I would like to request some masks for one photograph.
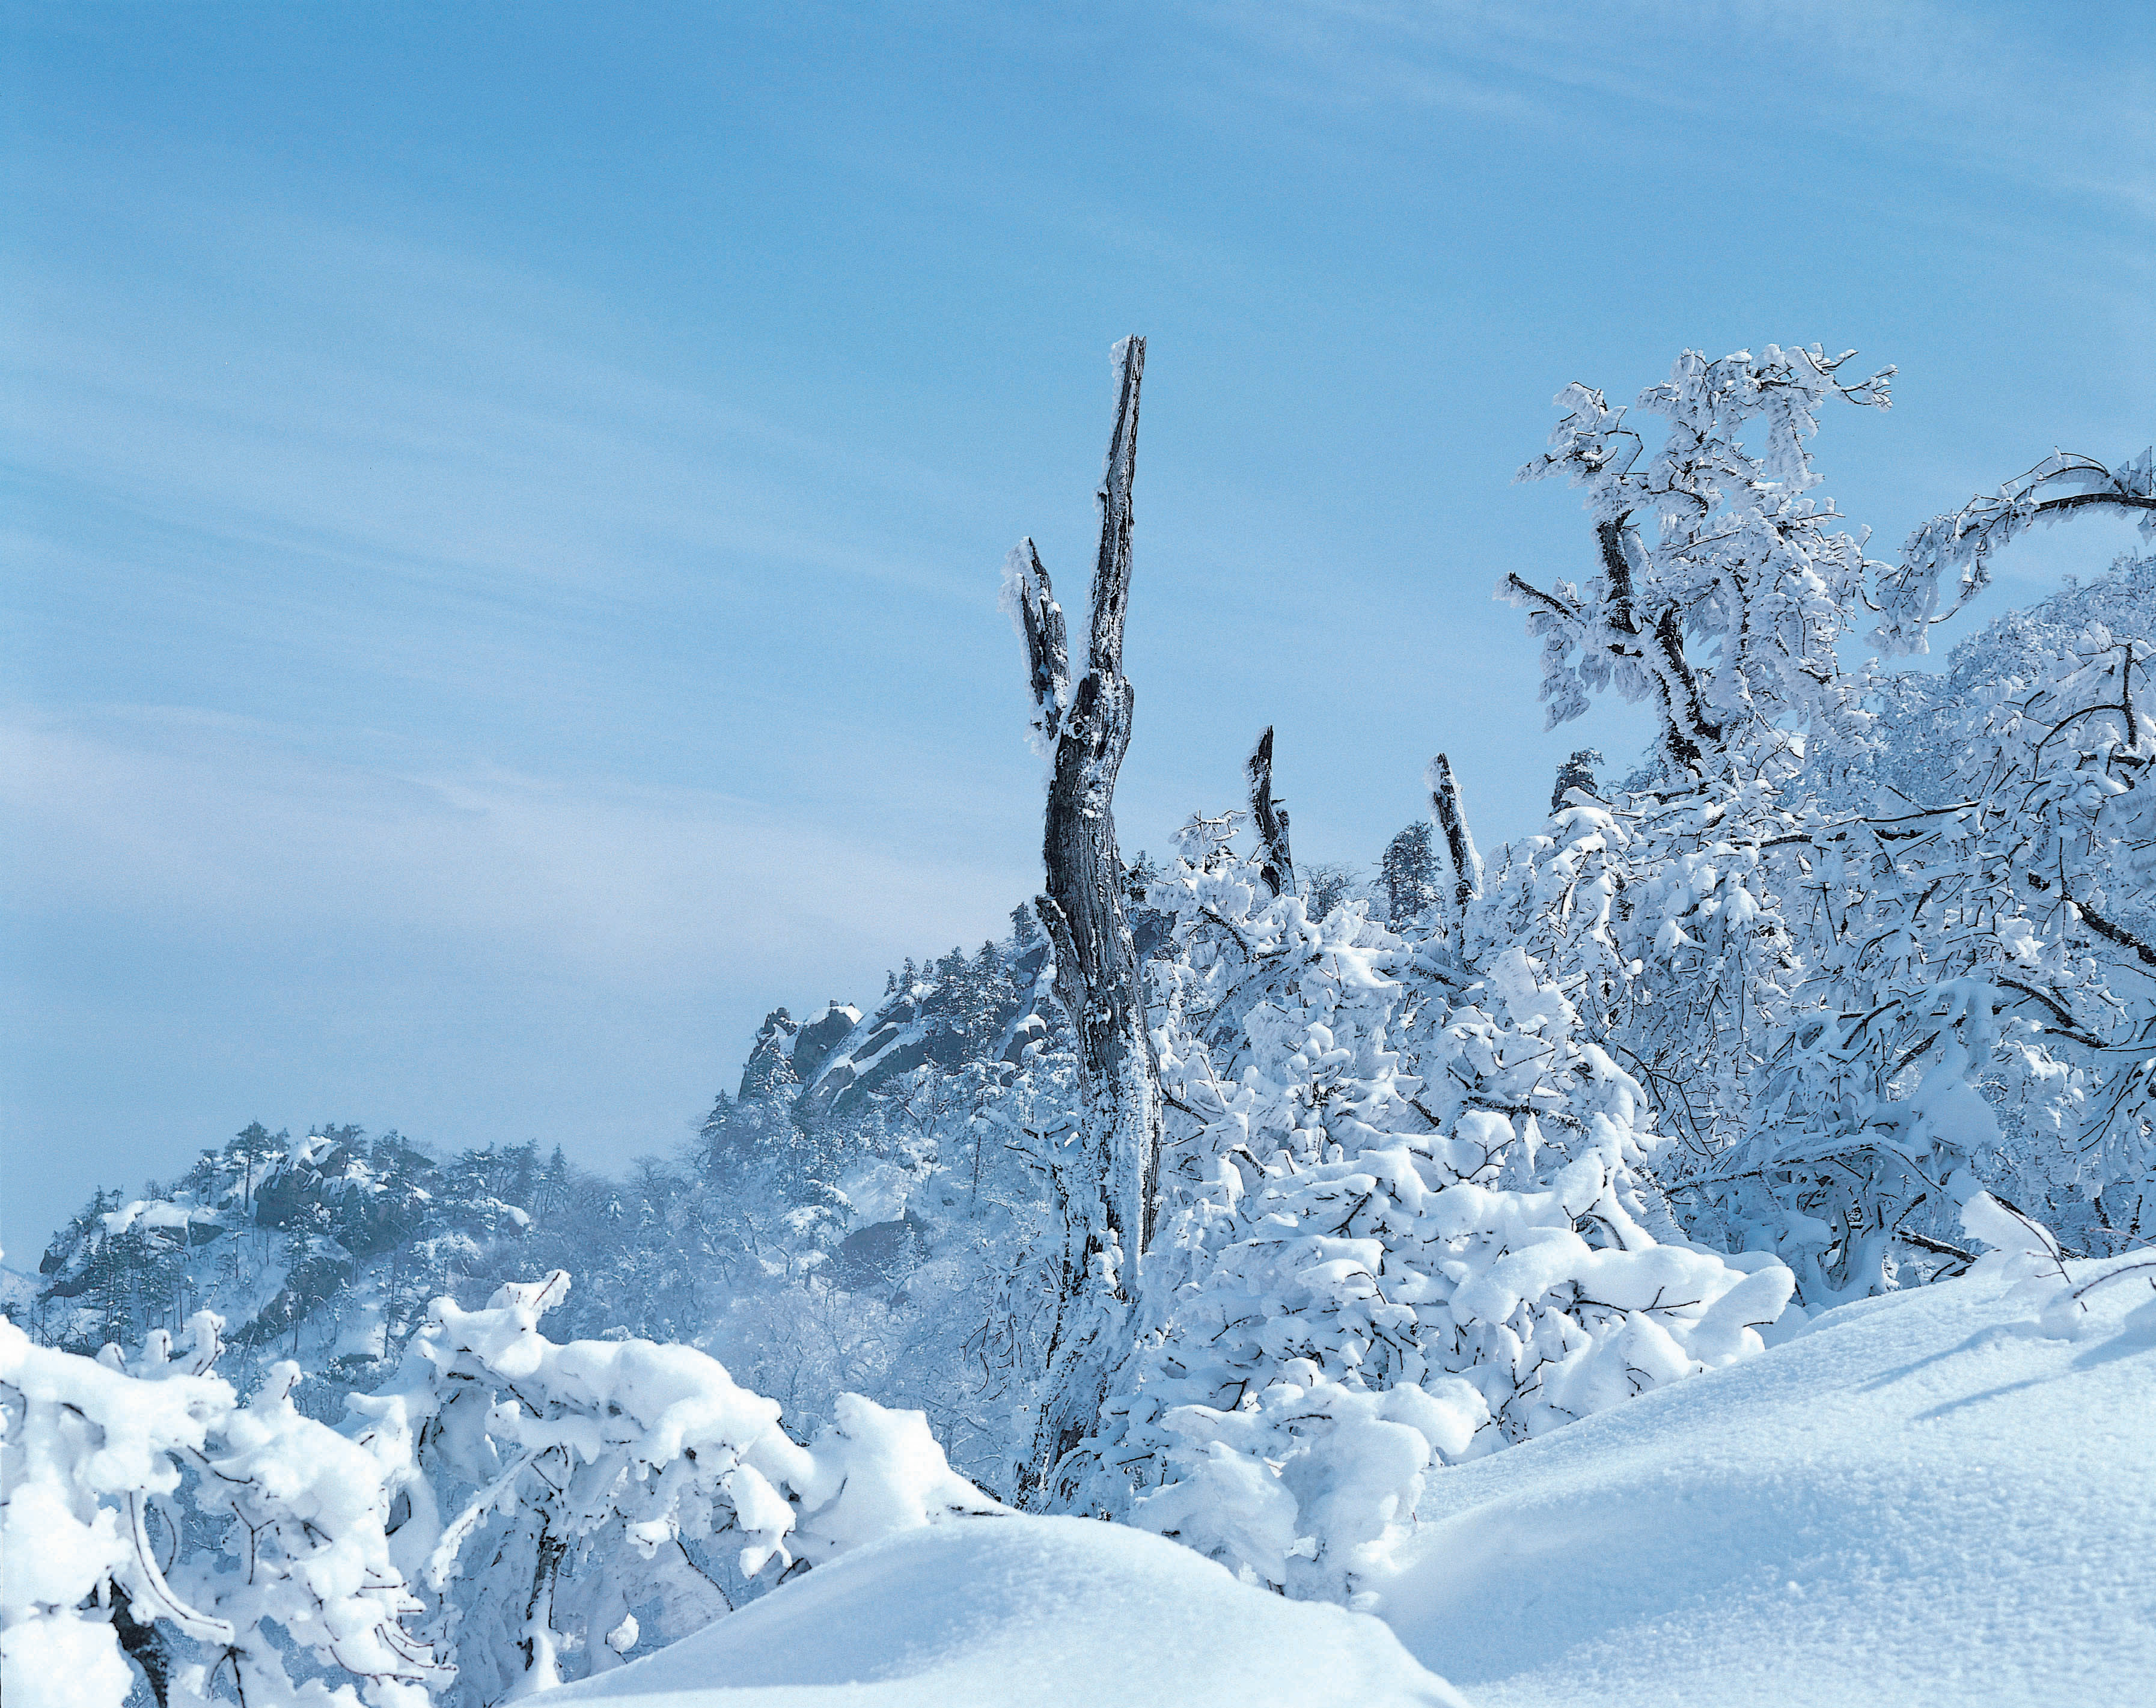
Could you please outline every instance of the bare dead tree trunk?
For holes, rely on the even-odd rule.
[[[1261,846],[1260,875],[1275,897],[1296,887],[1290,849],[1288,817],[1284,805],[1275,803],[1271,791],[1274,736],[1274,726],[1268,726],[1258,740],[1246,763],[1252,817]]]
[[[1453,925],[1455,944],[1465,946],[1460,936],[1469,905],[1481,892],[1484,871],[1467,823],[1459,787],[1445,755],[1440,753],[1425,769],[1425,782],[1430,794],[1432,810],[1438,828],[1440,901]]]
[[[1056,1469],[1095,1429],[1110,1376],[1125,1350],[1132,1285],[1155,1218],[1161,1124],[1159,1088],[1125,900],[1127,880],[1111,817],[1114,784],[1131,736],[1133,692],[1122,671],[1122,641],[1131,570],[1131,503],[1145,341],[1133,336],[1115,346],[1118,399],[1100,497],[1102,526],[1093,581],[1086,673],[1071,684],[1063,616],[1030,538],[1012,553],[1007,588],[1027,647],[1035,739],[1053,758],[1043,832],[1046,891],[1034,903],[1055,958],[1055,990],[1075,1040],[1086,1106],[1078,1132],[1057,1162],[1065,1239],[1046,1388],[1023,1499],[1038,1507],[1069,1500],[1072,1484]]]

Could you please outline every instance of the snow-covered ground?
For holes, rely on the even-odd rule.
[[[2049,1338],[2000,1283],[1964,1280],[1876,1298],[1825,1314],[1799,1336],[1748,1363],[1661,1389],[1521,1447],[1430,1478],[1410,1565],[1385,1591],[1383,1612],[1409,1649],[1481,1708],[1595,1704],[1802,1705],[2145,1705],[2156,1700],[2156,1303],[2144,1273],[2093,1293],[2079,1338]]]
[[[2144,1271],[2094,1293],[2076,1338],[2044,1334],[2030,1303],[2000,1281],[1958,1280],[1845,1306],[1749,1362],[1664,1388],[1522,1446],[1430,1476],[1404,1567],[1383,1590],[1378,1618],[1252,1590],[1187,1550],[1131,1529],[1073,1519],[988,1518],[920,1529],[841,1557],[671,1648],[555,1697],[638,1699],[634,1708],[899,1708],[1034,1704],[1476,1704],[1477,1708],[1768,1705],[2145,1705],[2156,1677],[2156,1299]],[[2119,1265],[2074,1265],[2081,1279]]]
[[[1460,1708],[1460,1698],[1415,1663],[1379,1620],[1325,1603],[1291,1602],[1238,1582],[1223,1568],[1175,1544],[1135,1530],[1088,1520],[1012,1516],[921,1528],[846,1555],[651,1657],[548,1694],[550,1705],[607,1699],[646,1708],[1076,1708],[1353,1703],[1357,1708]]]

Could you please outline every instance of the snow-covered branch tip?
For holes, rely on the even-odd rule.
[[[1902,562],[1883,574],[1873,606],[1881,618],[1871,639],[1890,655],[1917,655],[1928,652],[1929,628],[1953,616],[1989,583],[1989,557],[2031,526],[2056,521],[2092,508],[2139,515],[2142,533],[2156,538],[2156,447],[2115,468],[2081,455],[2056,451],[1992,494],[1979,494],[1957,510],[1936,516],[1913,531],[1904,546]],[[1954,595],[1942,609],[1941,579],[1949,571],[1958,572]]]
[[[1550,728],[1584,714],[1594,693],[1614,687],[1626,700],[1656,704],[1662,719],[1662,744],[1673,774],[1707,774],[1738,751],[1774,749],[1790,726],[1858,740],[1865,722],[1862,689],[1841,670],[1835,653],[1867,571],[1860,540],[1842,530],[1832,504],[1809,495],[1820,481],[1805,449],[1827,400],[1888,408],[1891,367],[1851,382],[1840,377],[1854,352],[1769,346],[1708,362],[1696,350],[1681,355],[1666,382],[1641,391],[1633,408],[1666,423],[1661,443],[1652,446],[1600,391],[1575,382],[1558,392],[1551,448],[1518,470],[1522,481],[1562,476],[1586,489],[1597,572],[1581,587],[1561,582],[1548,590],[1507,575],[1496,596],[1528,611],[1528,632],[1543,642],[1543,698]]]

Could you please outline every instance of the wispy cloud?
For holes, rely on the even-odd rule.
[[[173,515],[240,544],[333,557],[351,569],[456,581],[495,593],[533,585],[619,598],[685,570],[723,575],[769,563],[941,597],[955,589],[942,566],[892,551],[889,535],[849,528],[807,497],[820,490],[874,495],[931,514],[978,501],[949,469],[839,447],[713,388],[667,380],[663,342],[621,322],[605,303],[553,280],[380,228],[164,183],[157,194],[108,192],[80,210],[94,221],[125,228],[157,273],[154,294],[60,255],[15,262],[10,280],[18,324],[4,370],[13,407],[38,427],[13,459],[30,478],[68,482],[98,501]]]
[[[11,900],[0,963],[0,1014],[9,1043],[0,1071],[11,1147],[5,1238],[12,1251],[30,1251],[92,1187],[167,1172],[253,1116],[278,1125],[352,1118],[449,1146],[541,1140],[606,1167],[680,1143],[715,1090],[730,1083],[767,1008],[875,995],[873,969],[997,933],[1029,881],[1024,862],[970,845],[934,853],[716,793],[473,769],[466,756],[411,750],[364,763],[317,753],[318,731],[182,709],[110,706],[0,717],[0,828]]]
[[[944,939],[974,939],[995,928],[1028,875],[960,854],[925,859],[714,792],[349,762],[311,754],[308,731],[173,708],[106,707],[64,718],[17,715],[0,722],[0,810],[6,812],[12,880],[28,910],[53,917],[95,910],[205,941],[237,931],[295,944],[359,936],[419,965],[449,957],[653,996],[707,992],[716,984],[777,993]]]
[[[1245,69],[1271,97],[1291,104],[1372,108],[1414,103],[1472,115],[1563,126],[1594,149],[1605,103],[1661,109],[1705,124],[1732,149],[1756,150],[1761,136],[1832,133],[1891,140],[2056,194],[2064,189],[2143,218],[2156,210],[2156,18],[2140,6],[1997,7],[1836,0],[1796,6],[1768,0],[1649,0],[1630,5],[1489,3],[1489,0],[1289,0],[1287,4],[1201,6],[1197,13],[1259,54]],[[1764,182],[1795,167],[1769,154],[1759,159]]]

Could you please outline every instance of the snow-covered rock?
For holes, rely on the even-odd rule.
[[[678,1708],[1037,1708],[1153,1705],[1353,1703],[1359,1708],[1462,1708],[1460,1696],[1415,1662],[1379,1620],[1328,1604],[1291,1602],[1248,1586],[1188,1549],[1127,1527],[1082,1519],[1011,1516],[965,1521],[893,1537],[843,1557],[660,1653],[548,1695],[552,1705],[624,1699]]]
[[[1382,1589],[1380,1611],[1416,1655],[1486,1708],[1582,1704],[1822,1705],[2147,1704],[2156,1672],[2156,1302],[2143,1270],[2091,1292],[2072,1339],[2047,1336],[2025,1282],[1979,1277],[1877,1297],[1837,1309],[1758,1358],[1657,1391],[1509,1451],[1430,1478],[1409,1564]],[[2078,1282],[2120,1267],[2116,1262],[2068,1265]]]

